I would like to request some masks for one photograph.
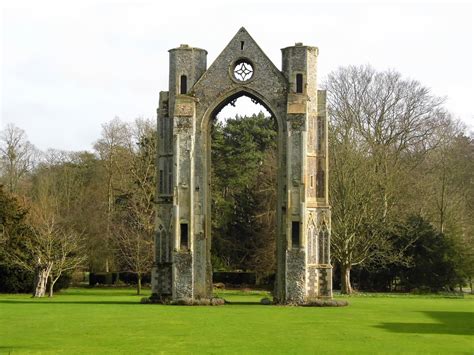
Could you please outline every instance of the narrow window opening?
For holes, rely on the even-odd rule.
[[[171,158],[167,158],[169,159],[168,168],[168,193],[170,196],[173,192],[173,175],[172,166],[172,162]]]
[[[172,174],[172,172],[169,172],[168,179],[169,180],[168,183],[168,194],[171,195],[172,195],[173,191]]]
[[[159,231],[156,233],[155,242],[155,260],[159,263],[163,262],[162,257],[163,259],[163,255],[161,251],[162,249],[162,244],[161,231]]]
[[[303,75],[301,74],[297,74],[296,77],[296,93],[303,93]]]
[[[180,94],[186,94],[187,92],[187,76],[185,75],[181,75],[180,82]]]
[[[180,245],[182,250],[187,250],[188,248],[188,224],[186,223],[181,223],[180,226]]]
[[[164,259],[163,262],[169,262],[170,258],[170,241],[168,237],[168,234],[163,230],[162,232],[162,236],[163,244],[162,244],[164,252],[163,250]]]
[[[166,152],[172,152],[173,142],[173,123],[171,118],[168,118],[167,121],[168,122],[167,126],[168,146],[168,151]]]
[[[317,245],[315,230],[313,226],[308,227],[308,249],[309,255],[308,259],[310,264],[317,264],[317,256],[316,243]]]
[[[159,174],[159,193],[162,194],[164,193],[164,173],[162,169],[160,169]]]
[[[328,242],[329,242],[327,226],[323,223],[323,224],[320,231],[319,230],[318,241],[319,252],[318,259],[318,263],[321,264],[327,264],[329,259],[329,255]]]
[[[161,134],[163,139],[163,152],[166,153],[168,148],[168,141],[167,137],[168,129],[167,120],[169,120],[165,117],[164,117],[161,122],[161,126],[162,130]]]
[[[324,118],[319,116],[317,119],[317,149],[318,151],[322,151],[325,138],[325,131]]]
[[[163,132],[163,148],[165,153],[167,153],[170,149],[170,145],[168,137],[169,135],[169,126],[170,122],[169,118],[163,118],[162,122]]]
[[[244,48],[244,41],[242,41],[240,42],[241,46],[241,50],[245,49]]]
[[[299,247],[300,245],[300,236],[299,238],[300,230],[300,225],[299,221],[293,221],[292,224],[292,247],[295,248]]]
[[[314,186],[313,175],[311,175],[310,178],[310,188],[313,188]]]
[[[168,158],[165,158],[163,164],[163,194],[168,194],[168,192],[169,188],[167,183],[168,181],[167,177],[168,175]]]
[[[319,159],[318,162],[316,180],[317,178],[316,184],[317,182],[317,190],[316,194],[317,198],[324,198],[325,196],[325,173],[322,166],[322,159]]]

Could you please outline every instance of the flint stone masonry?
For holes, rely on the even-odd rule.
[[[192,263],[192,258],[191,253],[187,252],[175,252],[174,255],[174,260],[175,272],[174,276],[173,285],[174,292],[173,295],[173,299],[193,299],[193,293],[192,270],[193,272]]]
[[[226,105],[241,96],[247,96],[266,107],[278,124],[278,153],[276,251],[277,274],[273,299],[282,304],[302,304],[319,297],[332,298],[329,246],[322,249],[318,242],[330,243],[330,218],[327,187],[328,168],[327,159],[327,125],[325,92],[317,90],[317,66],[318,49],[298,43],[282,50],[282,71],[273,64],[245,29],[241,28],[211,65],[207,68],[207,51],[187,45],[182,45],[169,51],[170,66],[168,91],[160,92],[157,120],[158,152],[157,174],[158,178],[156,206],[157,210],[155,259],[152,284],[153,300],[170,299],[173,303],[185,299],[191,302],[212,298],[211,234],[210,131],[217,113]],[[297,92],[296,77],[303,78],[302,92]],[[241,77],[233,73],[240,70]],[[296,222],[299,228],[291,229]],[[319,235],[323,228],[326,234]]]
[[[305,274],[306,265],[305,260],[305,251],[299,248],[295,249],[287,250],[286,257],[287,263],[286,284],[287,286],[285,303],[296,304],[304,304],[306,299]]]

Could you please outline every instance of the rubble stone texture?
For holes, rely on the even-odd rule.
[[[278,125],[278,152],[277,245],[277,272],[274,297],[279,304],[306,304],[315,299],[332,297],[330,253],[330,210],[328,202],[328,181],[326,91],[317,90],[317,66],[318,48],[298,44],[282,49],[282,71],[273,64],[245,29],[241,28],[208,69],[206,50],[183,45],[170,51],[169,91],[160,92],[157,124],[158,154],[157,219],[152,287],[153,297],[163,300],[193,299],[210,299],[212,294],[211,239],[211,191],[210,130],[216,115],[224,106],[241,96],[247,96],[261,104],[271,113]]]

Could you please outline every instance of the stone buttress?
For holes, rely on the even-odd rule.
[[[326,96],[324,91],[317,91],[317,63],[318,49],[300,44],[282,49],[283,64],[281,71],[272,63],[245,29],[242,27],[208,69],[206,63],[207,51],[183,45],[170,51],[169,91],[160,93],[157,128],[158,142],[157,167],[158,181],[156,202],[157,210],[155,249],[155,262],[152,273],[152,287],[153,297],[163,300],[212,298],[211,233],[211,150],[210,130],[212,123],[220,109],[240,96],[246,95],[266,107],[278,124],[278,174],[276,256],[277,266],[274,296],[279,303],[303,304],[312,299],[332,296],[332,270],[330,262],[330,210],[328,200],[328,178]]]

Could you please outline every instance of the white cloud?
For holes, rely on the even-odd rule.
[[[154,117],[159,91],[167,89],[168,71],[168,49],[186,43],[209,50],[208,65],[213,61],[241,26],[246,28],[279,68],[281,64],[280,48],[301,42],[320,47],[319,68],[320,78],[341,65],[370,63],[379,69],[393,68],[431,88],[434,94],[448,97],[447,106],[458,116],[474,125],[473,96],[473,7],[469,2],[453,3],[406,2],[383,4],[295,2],[245,0],[237,2],[207,1],[166,2],[146,1],[44,1],[40,2],[12,1],[2,4],[2,30],[1,125],[11,122],[26,130],[32,142],[41,148],[88,149],[100,133],[101,124],[117,116],[130,121],[139,116]]]

